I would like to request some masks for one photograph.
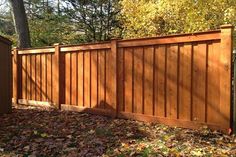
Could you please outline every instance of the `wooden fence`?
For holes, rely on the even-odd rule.
[[[54,105],[63,110],[71,110],[82,111],[118,117],[134,119],[161,123],[191,128],[197,128],[203,125],[207,125],[214,129],[219,129],[225,131],[232,127],[231,85],[232,49],[232,33],[233,27],[230,25],[225,25],[219,30],[206,32],[149,38],[124,40],[113,40],[109,42],[79,45],[62,45],[56,44],[52,47],[48,47],[35,49],[14,49],[13,65],[14,75],[14,91],[13,96],[16,103]]]

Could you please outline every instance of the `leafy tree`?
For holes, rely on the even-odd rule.
[[[98,41],[102,41],[107,40],[113,37],[114,30],[118,30],[119,28],[119,22],[116,17],[119,12],[118,5],[118,1],[116,0],[67,0],[65,1],[68,5],[65,13],[70,17],[71,23],[74,23],[75,27],[74,27],[77,32],[83,36],[85,42]]]
[[[29,17],[29,26],[30,28],[32,45],[37,47],[40,46],[51,45],[55,43],[73,43],[76,37],[72,29],[71,24],[66,15],[65,14],[61,14],[60,1],[58,0],[56,5],[55,6],[55,1],[45,0],[25,0],[27,16]]]
[[[164,0],[160,0],[160,2],[158,5],[158,16],[163,18],[165,22],[165,26],[162,28],[161,32],[166,33],[164,34],[173,33],[192,32],[199,31],[217,29],[220,25],[229,23],[232,24],[236,24],[236,0],[182,0],[178,1]]]
[[[11,15],[10,11],[9,7],[10,8],[6,2],[8,1],[6,0],[2,0],[4,1],[0,2],[0,35],[3,36],[7,37],[8,38],[16,43],[16,38],[17,38],[15,34],[15,31],[13,23],[13,19]]]
[[[190,32],[201,31],[219,28],[220,25],[228,23],[236,25],[236,0],[180,0],[176,1],[170,0],[161,0],[157,1],[153,0],[121,0],[121,10],[120,15],[123,27],[123,38],[131,38],[138,37],[159,35]]]
[[[51,45],[54,43],[77,43],[109,40],[114,37],[132,38],[139,37],[155,36],[160,35],[182,33],[189,32],[202,31],[219,28],[220,25],[228,23],[236,25],[236,0],[177,0],[179,1],[168,0],[86,0],[24,0],[26,14],[28,18],[32,46],[40,46]],[[14,41],[17,41],[11,14],[4,1],[10,1],[8,0],[1,0],[0,5],[4,7],[4,9],[0,9],[0,34],[6,36]]]
[[[157,5],[155,1],[156,0],[123,0],[120,2],[121,8],[121,10],[119,18],[122,24],[123,30],[122,36],[125,38],[139,37],[152,36],[157,34],[156,30],[157,30],[156,26],[155,25],[155,20],[157,12]]]

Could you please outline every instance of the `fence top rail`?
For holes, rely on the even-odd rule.
[[[51,53],[55,52],[55,48],[53,47],[45,47],[41,48],[36,48],[24,49],[20,49],[18,50],[18,54],[22,55],[29,54],[38,54],[47,53]]]
[[[193,42],[207,41],[212,40],[219,40],[221,39],[220,32],[221,34],[221,30],[211,30],[213,31],[200,32],[190,33],[180,34],[161,36],[145,38],[138,38],[132,39],[118,40],[118,47],[124,47],[143,46],[154,45],[163,44],[172,44],[176,43],[176,44],[180,43]]]
[[[9,45],[12,45],[12,42],[8,39],[4,37],[0,36],[0,42],[2,42]]]
[[[100,42],[98,43],[89,43],[77,45],[60,45],[60,52],[65,52],[78,51],[93,50],[106,49],[110,49],[111,47],[111,46],[110,42]]]
[[[60,49],[60,52],[64,52],[79,51],[90,50],[107,49],[111,48],[110,43],[111,42],[100,42],[98,43],[89,43],[73,45],[59,45]],[[46,46],[44,47],[28,48],[18,49],[18,55],[35,54],[51,53],[55,52],[55,46]],[[13,51],[12,53],[14,53]]]
[[[216,33],[220,33],[221,31],[221,29],[216,29],[218,30],[201,31],[197,32],[185,33],[176,34],[164,35],[149,37],[134,38],[128,39],[121,39],[117,41],[129,41],[138,40],[149,39],[153,39],[160,38],[158,39],[164,38],[168,38],[173,37],[171,38],[176,37],[187,36],[198,35],[209,34]]]

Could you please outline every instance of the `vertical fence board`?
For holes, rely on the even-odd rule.
[[[27,64],[26,67],[27,67],[26,70],[27,68],[26,74],[27,82],[26,80],[27,84],[27,100],[31,100],[31,77],[30,79],[31,73],[31,64],[30,60],[31,62],[30,55],[26,55]]]
[[[112,62],[112,59],[111,50],[106,50],[105,55],[106,55],[105,59],[106,59],[105,63],[106,61],[105,72],[106,70],[105,75],[106,75],[105,78],[106,89],[105,90],[106,101],[104,105],[105,105],[105,109],[109,109],[108,110],[112,109],[111,99],[112,94],[111,91],[112,93],[111,84],[112,82],[111,77],[112,67],[108,65],[113,65],[109,62]]]
[[[17,75],[18,79],[17,77],[18,81],[16,82],[20,84],[18,84],[18,90],[17,88],[18,92],[17,90],[18,96],[18,98],[21,99],[22,97],[22,76],[23,78],[22,73],[22,56],[20,55],[18,55],[17,62],[18,63],[17,70],[18,74],[17,72],[18,77]]]
[[[118,102],[118,111],[124,111],[124,49],[122,48],[118,48],[118,52],[117,57],[118,57],[117,62],[118,62],[117,65],[118,73],[117,82],[117,86]]]
[[[143,112],[143,107],[142,109],[143,103],[142,105],[143,99],[143,91],[142,87],[143,87],[142,83],[143,73],[143,48],[135,48],[134,51],[134,112],[137,113],[142,114]]]
[[[32,97],[31,98],[32,100],[36,100],[36,59],[35,55],[32,55],[31,58],[31,81],[32,79],[31,85],[31,89],[32,89],[31,93]]]
[[[46,83],[47,85],[46,78],[46,57],[44,56],[46,56],[44,53],[41,57],[42,69],[41,68],[42,79],[41,77],[42,84],[42,88],[41,92],[42,96],[42,101],[46,101]]]
[[[39,73],[39,77],[40,75],[39,80],[39,101],[42,101],[43,94],[43,90],[42,83],[43,83],[42,79],[42,75],[43,69],[42,70],[43,66],[42,62],[43,54],[40,54],[39,59],[40,64]]]
[[[71,104],[71,53],[66,53],[65,56],[65,88],[66,86],[65,91],[66,89],[65,96],[65,103],[67,104]]]
[[[84,96],[85,94],[84,99],[84,106],[86,107],[90,107],[90,97],[91,99],[90,90],[90,69],[91,71],[90,66],[90,52],[88,51],[87,50],[84,54],[84,70],[85,68],[84,75]]]
[[[47,93],[46,97],[47,101],[52,102],[52,89],[51,91],[52,87],[52,65],[51,67],[52,62],[52,58],[51,54],[48,54],[47,57]]]
[[[155,76],[155,91],[156,89],[155,94],[156,94],[155,99],[155,115],[157,116],[164,117],[165,115],[165,70],[166,72],[165,65],[165,59],[166,51],[165,53],[166,47],[165,45],[160,45],[157,49],[156,47],[155,56],[155,62],[157,69],[156,67]]]
[[[167,116],[174,119],[178,118],[177,117],[177,78],[178,56],[178,46],[176,45],[169,45],[171,46],[167,47],[167,72],[166,93],[166,98]]]
[[[77,83],[76,85],[77,77],[77,72],[76,74],[77,69],[76,64],[76,60],[77,58],[76,53],[72,53],[71,56],[71,103],[72,105],[76,105],[77,101],[76,103],[77,95],[77,91],[76,93],[77,89]]]
[[[22,75],[22,98],[25,99],[26,99],[26,58],[24,54],[22,57],[22,73],[21,71]]]
[[[98,74],[97,71],[97,59],[98,59],[97,55],[97,51],[95,50],[96,51],[92,51],[91,54],[91,107],[94,108],[96,107],[98,103],[97,100],[97,75]]]
[[[78,58],[78,106],[82,106],[84,105],[83,100],[84,91],[83,88],[84,90],[83,85],[84,87],[83,82],[84,82],[83,75],[84,67],[84,63],[83,54],[84,56],[83,52],[79,52],[77,56]]]
[[[179,89],[179,118],[182,119],[187,120],[191,120],[191,79],[191,63],[192,59],[191,56],[192,45],[190,44],[180,45],[179,60],[179,83],[178,81]]]
[[[192,88],[193,92],[192,101],[192,117],[193,119],[192,120],[196,121],[205,122],[205,97],[206,87],[205,83],[206,75],[206,53],[207,47],[206,49],[206,44],[202,43],[197,44],[199,45],[194,45],[193,50],[193,77]]]
[[[106,53],[106,104],[105,104],[107,109],[113,110],[115,109],[114,102],[115,93],[113,85],[115,84],[114,78],[115,74],[113,71],[114,65],[115,63],[113,59],[113,55],[111,51],[112,50],[107,50]]]
[[[124,71],[125,79],[125,83],[124,81],[125,89],[125,98],[124,96],[125,102],[125,112],[130,112],[131,114],[132,110],[132,103],[133,105],[132,98],[133,97],[132,90],[132,67],[133,69],[132,60],[132,55],[133,51],[132,48],[126,48],[125,50],[124,48],[125,61],[124,59],[125,63]]]
[[[40,73],[41,68],[40,63],[40,55],[36,55],[36,100],[39,101],[40,101],[40,87],[41,89],[40,84],[40,78],[41,80]]]
[[[220,91],[219,86],[220,80],[218,76],[220,75],[219,70],[219,63],[220,55],[219,51],[220,49],[220,45],[217,43],[213,43],[215,44],[209,44],[208,47],[208,68],[207,73],[208,71],[207,92],[207,122],[212,123],[216,123],[222,118],[220,112],[220,105],[219,107],[220,101]]]
[[[98,52],[98,107],[100,108],[104,108],[105,98],[105,50],[101,50],[99,51]]]
[[[154,52],[154,48],[152,47],[145,47],[144,50],[144,114],[148,115],[152,115],[153,113],[153,64]]]

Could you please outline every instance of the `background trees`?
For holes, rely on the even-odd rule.
[[[82,40],[87,42],[94,41],[100,41],[107,40],[113,37],[114,30],[119,28],[119,22],[117,18],[118,12],[119,14],[118,4],[118,0],[89,0],[91,1],[83,0],[66,0],[64,1],[68,4],[66,8],[65,7],[65,12],[69,18],[71,22],[75,24],[74,28],[76,32],[81,34]]]
[[[219,28],[220,25],[228,23],[236,25],[236,0],[180,0],[176,1],[170,0],[158,0],[160,1],[152,0],[121,0],[121,14],[122,20],[124,32],[123,35],[126,38],[130,38],[144,36],[150,36],[167,34],[189,32],[202,31],[206,30]]]
[[[151,36],[189,32],[201,31],[218,28],[220,25],[228,23],[236,25],[236,0],[180,0],[176,1],[170,0],[90,0],[24,0],[24,4],[30,32],[32,46],[36,46],[51,45],[56,42],[63,43],[75,43],[101,41],[108,40],[114,37],[131,38]],[[19,41],[14,30],[12,16],[10,13],[12,11],[7,3],[0,3],[0,34],[4,35],[16,42]],[[16,0],[4,0],[8,2]]]

